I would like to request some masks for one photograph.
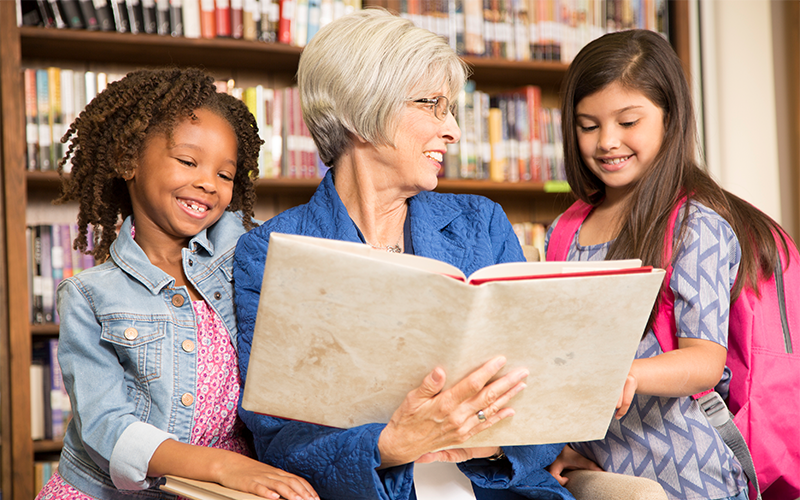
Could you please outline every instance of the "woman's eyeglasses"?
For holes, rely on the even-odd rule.
[[[449,99],[444,96],[438,96],[431,98],[409,99],[410,102],[425,104],[431,107],[436,118],[441,121],[445,121],[449,112],[455,116],[454,109],[451,109]]]

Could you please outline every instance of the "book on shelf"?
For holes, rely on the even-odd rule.
[[[171,14],[170,9],[170,0],[156,0],[156,12],[157,34],[164,36],[171,35],[171,23],[170,18]]]
[[[98,15],[93,0],[79,0],[79,5],[85,27],[88,30],[93,31],[101,29],[100,23],[98,19]]]
[[[261,12],[260,8],[260,4],[258,0],[244,0],[243,4],[242,27],[242,38],[246,40],[257,40],[258,36],[258,31],[257,26],[260,21]]]
[[[150,34],[158,34],[157,22],[156,5],[155,0],[141,0],[142,15],[143,17],[142,26],[143,32]]]
[[[231,32],[230,36],[235,39],[239,39],[243,38],[243,33],[244,27],[243,23],[244,15],[244,0],[230,0],[230,16]]]
[[[176,37],[183,36],[182,11],[182,0],[169,0],[170,35]]]
[[[103,31],[114,31],[115,29],[113,14],[111,7],[107,0],[92,0],[92,2],[97,18],[99,29]]]
[[[26,126],[26,166],[27,170],[39,170],[39,126],[38,122],[36,70],[27,67],[23,72],[24,100],[25,104]]]
[[[58,0],[56,5],[61,12],[63,20],[67,28],[78,29],[83,29],[85,28],[81,12],[81,9],[78,0]]]
[[[128,15],[130,32],[135,34],[144,32],[144,25],[143,8],[140,0],[127,0],[125,2]]]
[[[57,357],[58,339],[49,339],[45,340],[35,340],[32,345],[31,384],[31,407],[32,439],[63,439],[68,422],[71,418],[71,408],[68,396],[63,381],[59,363]]]
[[[166,475],[162,480],[162,484],[158,487],[163,491],[173,493],[192,500],[264,500],[264,498],[257,495],[247,493],[225,487],[216,483],[202,481],[170,475]]]
[[[197,38],[204,37],[203,28],[203,17],[204,13],[201,4],[201,0],[182,0],[182,16],[183,36],[187,38]],[[212,19],[211,30],[211,35],[206,38],[212,38],[214,33],[213,18],[213,0],[211,0],[212,7],[211,14]]]
[[[640,261],[569,262],[530,262],[499,264],[484,268],[467,277],[455,266],[420,256],[386,253],[363,244],[303,236],[271,233],[242,404],[249,411],[345,429],[368,423],[386,423],[408,394],[437,366],[445,368],[448,388],[498,354],[508,359],[500,375],[520,366],[530,370],[528,387],[510,401],[514,416],[471,438],[464,446],[518,445],[592,440],[604,437],[664,276],[664,270],[641,266]]]
[[[231,11],[230,0],[214,0],[215,8],[214,10],[215,14],[216,37],[231,38]]]

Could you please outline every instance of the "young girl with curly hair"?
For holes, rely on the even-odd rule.
[[[316,493],[305,480],[254,460],[237,413],[240,385],[237,358],[237,330],[232,297],[232,265],[234,248],[239,236],[255,225],[252,220],[255,197],[252,180],[257,173],[257,159],[261,144],[254,118],[240,99],[216,91],[213,79],[199,70],[187,69],[135,70],[94,98],[70,127],[63,140],[71,142],[59,169],[69,160],[73,165],[58,202],[77,201],[79,233],[74,248],[91,253],[100,264],[60,283],[58,290],[58,311],[61,319],[58,356],[74,415],[67,429],[58,470],[36,498],[59,499],[175,498],[157,489],[166,473],[214,482],[269,498],[316,499]],[[93,242],[87,241],[88,225],[93,227]]]

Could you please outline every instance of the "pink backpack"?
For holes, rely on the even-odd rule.
[[[780,263],[770,279],[759,283],[760,298],[751,290],[745,289],[731,306],[729,321],[729,344],[726,364],[733,372],[727,406],[717,392],[711,391],[696,395],[707,416],[740,461],[751,484],[751,497],[769,500],[800,499],[800,292],[800,254],[790,242],[789,259],[778,244]],[[669,285],[672,270],[672,237],[683,199],[672,212],[666,235],[665,260],[668,264],[661,296],[663,305],[655,318],[654,332],[663,351],[677,349],[676,326],[673,307],[674,297]],[[570,246],[578,229],[592,209],[591,205],[578,200],[560,218],[550,237],[546,260],[561,261],[566,260]]]

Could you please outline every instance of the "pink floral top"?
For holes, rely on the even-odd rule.
[[[189,444],[228,450],[248,456],[254,456],[242,435],[243,425],[237,414],[237,407],[240,391],[238,358],[227,332],[221,320],[205,301],[192,301],[196,318],[197,330],[196,348],[197,354],[197,386],[193,426]],[[96,500],[77,490],[55,473],[37,496],[35,500]]]

